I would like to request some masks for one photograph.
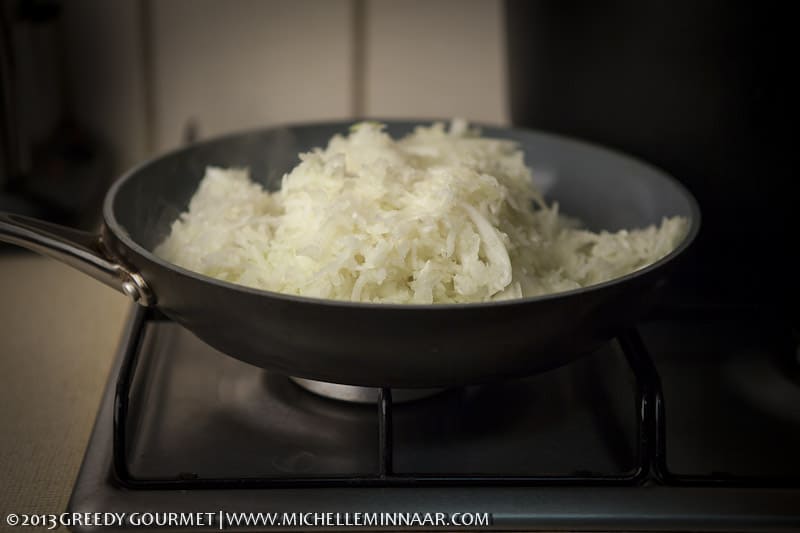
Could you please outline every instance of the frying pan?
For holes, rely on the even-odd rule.
[[[154,306],[219,351],[254,365],[296,377],[351,385],[412,388],[457,386],[521,376],[560,366],[592,350],[638,319],[649,308],[668,269],[687,248],[698,232],[701,214],[692,195],[674,179],[659,170],[622,154],[572,139],[529,130],[485,127],[483,135],[517,140],[524,152],[526,161],[545,181],[539,184],[549,201],[559,201],[562,211],[581,219],[588,228],[615,230],[659,223],[662,217],[680,215],[689,218],[689,233],[674,251],[657,262],[632,274],[593,286],[545,296],[490,303],[423,305],[376,304],[321,300],[257,290],[214,279],[174,266],[151,253],[154,247],[168,235],[172,221],[185,210],[207,166],[250,167],[252,177],[272,190],[279,186],[281,177],[298,162],[298,153],[325,144],[333,134],[348,132],[349,121],[272,128],[222,137],[182,148],[140,165],[117,180],[106,194],[103,210],[104,225],[96,235],[16,215],[0,213],[0,239],[54,257],[129,295],[142,305]],[[386,121],[388,132],[396,137],[410,132],[417,123]]]

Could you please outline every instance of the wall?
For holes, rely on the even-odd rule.
[[[507,112],[502,5],[499,0],[441,0],[396,2],[389,0],[117,0],[111,4],[102,0],[73,0],[65,3],[65,31],[75,114],[88,126],[110,140],[120,171],[153,154],[181,145],[187,138],[212,136],[243,129],[285,122],[351,118],[357,116],[388,117],[462,117],[490,123],[507,123]]]

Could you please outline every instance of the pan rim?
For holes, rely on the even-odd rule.
[[[689,229],[681,242],[669,253],[653,263],[620,277],[574,289],[535,296],[497,301],[462,303],[418,304],[363,302],[308,297],[254,288],[218,279],[180,267],[161,258],[132,239],[116,218],[113,207],[118,192],[123,185],[151,165],[163,159],[198,147],[232,138],[290,128],[303,128],[333,126],[347,126],[367,120],[396,125],[418,125],[449,121],[451,119],[396,119],[364,118],[284,123],[275,126],[254,128],[219,135],[165,152],[134,166],[116,179],[107,192],[103,204],[103,216],[106,227],[128,248],[161,267],[197,281],[255,296],[267,297],[297,304],[312,304],[316,306],[362,309],[372,311],[410,311],[419,313],[423,311],[469,311],[487,308],[501,308],[524,305],[570,297],[603,290],[644,276],[671,262],[692,245],[700,230],[702,218],[699,204],[688,188],[666,171],[637,157],[604,145],[565,135],[537,129],[479,123],[470,123],[479,128],[501,129],[514,132],[533,134],[553,140],[601,152],[633,163],[646,169],[659,179],[669,182],[689,204]]]

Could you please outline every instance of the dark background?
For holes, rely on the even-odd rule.
[[[693,283],[692,288],[732,302],[778,302],[796,309],[798,290],[798,210],[797,133],[796,34],[789,4],[776,2],[694,1],[647,2],[620,0],[600,2],[511,0],[507,4],[507,14],[511,115],[514,123],[577,136],[623,150],[661,167],[682,181],[697,197],[703,213],[703,226],[688,265],[684,265],[683,281]]]

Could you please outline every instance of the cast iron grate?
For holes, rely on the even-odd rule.
[[[425,486],[525,486],[548,485],[591,486],[634,486],[648,484],[684,486],[777,487],[800,486],[799,480],[787,478],[741,477],[717,471],[709,475],[679,475],[668,471],[666,456],[666,427],[665,404],[659,374],[638,332],[634,328],[624,332],[616,338],[634,377],[636,386],[637,442],[636,464],[629,472],[617,475],[578,472],[567,475],[508,476],[461,474],[450,475],[400,474],[393,471],[393,406],[391,389],[381,389],[376,405],[378,425],[378,470],[372,475],[263,478],[202,478],[195,475],[180,475],[172,479],[146,479],[132,475],[127,462],[129,407],[133,377],[136,371],[145,321],[159,318],[154,311],[140,310],[136,313],[133,336],[125,348],[123,362],[116,386],[113,427],[113,463],[118,483],[130,489],[236,489],[315,487]]]

